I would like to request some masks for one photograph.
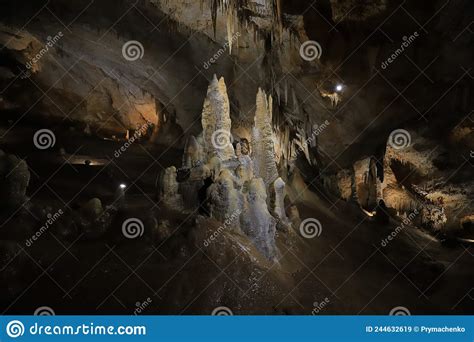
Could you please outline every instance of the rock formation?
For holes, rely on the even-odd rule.
[[[182,172],[186,176],[178,182],[176,167],[168,167],[163,174],[160,184],[161,200],[170,207],[175,209],[183,207],[183,197],[187,209],[200,208],[201,213],[207,214],[216,220],[247,236],[264,256],[271,260],[276,256],[275,235],[277,222],[285,230],[292,224],[286,214],[284,201],[285,183],[279,176],[277,168],[272,127],[272,98],[260,89],[257,95],[257,101],[251,146],[253,151],[249,154],[249,145],[247,139],[240,139],[235,148],[232,143],[230,110],[225,81],[214,76],[209,86],[202,113],[202,134],[196,138],[190,135],[185,146],[182,165]],[[267,202],[268,195],[272,193],[272,200]],[[271,210],[267,207],[271,201]]]
[[[13,155],[7,155],[0,149],[0,205],[5,208],[14,208],[24,203],[26,199],[26,192],[30,179],[30,173],[26,162]]]
[[[224,78],[217,79],[215,74],[208,89],[202,112],[202,121],[204,145],[204,151],[208,157],[216,156],[222,161],[232,159],[235,155],[232,144],[230,109],[229,101]]]
[[[161,193],[160,200],[167,206],[172,209],[179,210],[183,208],[183,201],[182,197],[179,193],[179,184],[177,181],[177,172],[176,167],[172,166],[165,169],[161,181]]]
[[[266,204],[267,197],[266,186],[261,178],[254,178],[250,183],[248,191],[246,195],[246,203],[242,218],[242,230],[254,243],[261,252],[269,259],[273,259],[276,255],[275,237],[276,227],[276,221],[268,210],[267,203]]]
[[[277,169],[274,142],[274,138],[272,126],[272,110],[273,104],[272,97],[267,95],[262,89],[259,89],[256,100],[256,108],[254,126],[252,130],[252,156],[255,176],[263,179],[267,187],[278,178],[278,171]]]

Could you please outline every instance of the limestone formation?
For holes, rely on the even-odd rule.
[[[246,195],[246,203],[242,218],[242,230],[253,242],[256,246],[268,259],[272,260],[276,255],[275,237],[276,229],[276,221],[272,216],[268,210],[266,201],[267,199],[266,187],[262,178],[254,178],[250,183],[249,189]]]
[[[203,154],[202,147],[194,136],[190,136],[187,141],[183,157],[183,167],[190,168],[198,166],[202,163],[203,159]]]
[[[272,127],[272,97],[267,95],[262,89],[259,89],[256,100],[255,122],[252,131],[252,156],[255,176],[263,179],[264,183],[268,186],[278,178],[278,172],[275,160],[275,156],[274,139]]]
[[[285,193],[285,183],[280,176],[273,184],[272,195],[272,210],[275,216],[278,218],[282,225],[288,226],[292,224],[286,214],[284,199]]]
[[[356,196],[359,203],[364,209],[371,211],[377,206],[378,186],[377,172],[375,164],[373,158],[368,157],[362,160],[357,161],[354,165],[354,175],[356,191]]]
[[[166,168],[162,176],[161,183],[161,194],[160,198],[164,204],[173,209],[179,210],[183,208],[183,201],[182,197],[179,193],[179,184],[177,181],[177,172],[176,167],[172,166],[167,168]]]
[[[227,160],[235,157],[234,149],[232,145],[230,108],[226,85],[223,77],[218,80],[215,75],[209,86],[203,108],[201,121],[203,129],[204,147],[204,151],[208,157],[216,156],[221,160]]]
[[[219,221],[223,222],[231,217],[235,217],[235,220],[232,220],[232,227],[239,227],[239,219],[243,206],[243,197],[241,193],[234,188],[235,179],[229,170],[222,170],[215,183],[210,186],[208,190],[208,197],[210,204],[210,215]]]

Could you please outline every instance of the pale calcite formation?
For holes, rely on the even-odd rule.
[[[203,129],[204,151],[208,157],[216,156],[222,161],[230,159],[235,157],[234,149],[232,145],[231,132],[231,127],[230,108],[226,85],[223,77],[219,79],[214,75],[213,79],[209,85],[206,98],[204,102],[201,121]],[[226,138],[230,143],[225,143]]]
[[[274,142],[274,136],[272,126],[272,97],[267,95],[262,89],[259,89],[256,100],[256,105],[255,122],[252,131],[252,156],[255,176],[263,179],[264,183],[268,186],[278,178],[278,173],[276,161]]]
[[[199,166],[202,162],[204,158],[203,153],[202,146],[200,145],[195,137],[191,135],[187,140],[184,152],[183,159],[183,167],[187,168],[191,168]]]
[[[275,236],[277,224],[281,227],[289,228],[292,222],[287,216],[285,210],[285,183],[279,176],[275,159],[274,138],[272,127],[272,98],[260,89],[257,95],[257,100],[252,148],[250,155],[248,140],[241,137],[234,150],[233,144],[221,145],[215,139],[216,132],[231,135],[231,124],[229,102],[224,79],[215,77],[209,86],[202,113],[203,134],[197,137],[190,136],[186,143],[182,161],[183,171],[180,175],[181,186],[177,180],[177,171],[175,167],[167,168],[162,177],[161,197],[164,203],[175,209],[183,208],[183,201],[187,208],[202,208],[202,212],[221,222],[235,231],[244,233],[264,256],[273,261],[276,255]],[[268,208],[267,195],[271,193],[271,209]]]
[[[235,189],[235,178],[229,170],[223,170],[212,185],[208,188],[208,198],[210,202],[210,212],[211,216],[222,222],[230,218],[234,218],[230,224],[234,227],[239,227],[239,218],[243,208],[243,196],[239,191]]]
[[[177,171],[176,167],[173,166],[166,168],[162,176],[161,185],[161,200],[164,204],[173,209],[180,210],[183,208],[183,200],[181,194],[179,194],[179,184],[177,181]]]
[[[250,181],[248,192],[246,194],[246,201],[243,213],[241,217],[241,226],[242,230],[253,242],[260,251],[270,260],[276,256],[275,236],[276,230],[276,221],[269,211],[266,203],[267,197],[266,186],[261,178],[255,178]]]
[[[286,214],[284,201],[285,193],[285,183],[281,177],[278,177],[273,184],[272,195],[273,193],[272,204],[272,210],[275,216],[285,225],[289,225],[290,221]]]
[[[253,162],[250,156],[241,153],[241,144],[239,143],[236,148],[236,153],[238,160],[240,164],[235,171],[237,176],[239,180],[242,184],[247,181],[251,180],[253,177]]]

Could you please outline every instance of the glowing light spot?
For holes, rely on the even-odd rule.
[[[336,91],[340,92],[341,90],[342,92],[343,86],[340,84],[338,84],[336,87]]]
[[[121,183],[119,187],[122,189],[125,189],[126,187],[126,185],[122,183],[122,185]]]

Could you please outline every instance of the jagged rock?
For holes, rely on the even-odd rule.
[[[217,79],[215,74],[209,86],[206,98],[204,102],[201,121],[203,129],[204,146],[204,150],[208,157],[216,156],[222,161],[230,159],[235,157],[234,149],[232,145],[230,108],[228,96],[224,78]]]
[[[437,231],[442,229],[447,221],[447,218],[445,213],[444,208],[429,204],[422,207],[421,214],[421,220],[422,224],[426,227]]]
[[[268,186],[278,178],[278,172],[276,163],[273,132],[272,127],[272,96],[267,97],[265,92],[261,89],[259,89],[256,100],[255,122],[252,131],[252,156],[255,176],[263,179],[264,183]]]
[[[177,172],[176,167],[172,166],[165,169],[161,179],[161,194],[160,198],[163,203],[169,207],[176,210],[181,210],[183,207],[183,201],[182,197],[179,193],[179,184],[177,181]]]
[[[24,203],[26,199],[26,192],[30,179],[30,174],[27,163],[15,156],[6,154],[0,150],[0,206],[8,208],[14,208]]]
[[[263,255],[265,255],[268,259],[273,260],[277,252],[275,244],[276,222],[268,210],[266,201],[267,197],[266,188],[263,179],[259,178],[255,178],[251,180],[248,191],[246,195],[246,202],[244,211],[242,216],[241,225],[242,230],[253,242]]]

